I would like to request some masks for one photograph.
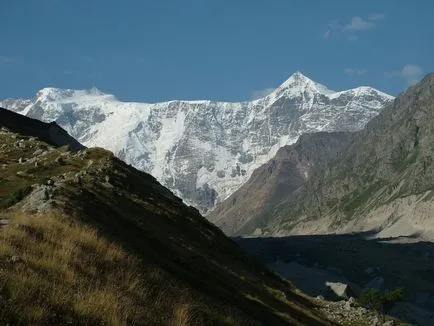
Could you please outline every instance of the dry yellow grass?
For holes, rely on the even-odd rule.
[[[99,237],[96,231],[89,227],[67,219],[58,214],[39,216],[30,216],[22,214],[14,214],[9,225],[0,231],[0,294],[3,298],[0,302],[0,324],[9,323],[38,324],[57,324],[68,323],[118,325],[136,324],[181,326],[186,325],[200,325],[204,320],[208,320],[213,324],[219,324],[218,320],[208,314],[205,306],[195,303],[190,298],[194,296],[186,289],[170,280],[165,272],[155,267],[145,266],[136,258],[129,255],[119,246]]]

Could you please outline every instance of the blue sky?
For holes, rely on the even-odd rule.
[[[329,88],[339,90],[361,85],[368,85],[396,95],[428,72],[434,71],[434,1],[374,0],[359,1],[287,0],[126,0],[122,1],[106,0],[15,0],[0,2],[0,98],[19,97],[31,97],[42,87],[76,88],[81,89],[94,86],[123,100],[152,102],[174,99],[248,100],[265,93],[285,80],[295,71],[300,71],[314,80],[326,84]]]

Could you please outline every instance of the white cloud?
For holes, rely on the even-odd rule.
[[[328,24],[326,32],[324,34],[324,39],[328,40],[334,37],[342,34],[350,41],[354,42],[358,40],[358,36],[353,34],[363,31],[371,30],[376,28],[377,22],[385,18],[385,14],[381,13],[372,13],[365,19],[359,16],[352,17],[349,23],[343,25],[336,21],[331,22]]]
[[[407,79],[408,86],[409,85],[413,85],[419,81],[421,79],[422,75],[422,70],[419,66],[412,64],[408,64],[403,67],[403,68],[401,72],[402,76]]]
[[[349,76],[362,76],[366,74],[367,72],[367,70],[366,69],[350,68],[346,68],[345,70],[344,68],[344,73]]]
[[[343,30],[357,31],[366,30],[375,28],[376,24],[371,21],[367,21],[363,19],[360,17],[353,17],[350,23],[344,26]]]
[[[422,74],[422,70],[419,66],[411,64],[408,64],[404,66],[402,70],[402,75],[406,77],[411,77],[416,75],[420,75]]]
[[[368,20],[374,21],[383,20],[385,18],[385,14],[383,13],[373,13],[368,16]]]
[[[412,64],[406,64],[402,69],[397,71],[387,72],[385,74],[386,77],[396,77],[405,79],[408,85],[410,86],[415,84],[421,80],[423,74],[423,70],[419,66]]]
[[[251,100],[256,100],[265,97],[270,94],[276,89],[274,88],[265,88],[267,89],[259,90],[254,90],[252,91]]]

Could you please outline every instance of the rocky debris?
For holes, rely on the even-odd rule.
[[[375,312],[367,309],[358,305],[355,299],[352,297],[346,301],[344,300],[336,302],[331,302],[320,300],[318,301],[321,307],[320,310],[325,314],[333,321],[339,324],[348,325],[358,325],[381,326],[396,326],[400,325],[394,320],[389,320],[383,323],[380,320]]]
[[[13,263],[18,263],[22,262],[22,258],[16,255],[14,255],[10,257],[10,261]]]
[[[83,177],[86,173],[85,171],[81,171],[77,173],[73,176],[73,181],[78,184],[81,184],[83,179]]]
[[[396,326],[397,324],[394,320],[391,320],[387,321],[384,323],[383,322],[383,326]]]
[[[370,326],[381,326],[381,323],[378,317],[375,317],[370,324]]]
[[[345,309],[349,310],[353,307],[356,306],[356,301],[354,297],[351,297],[347,300],[349,301],[346,301],[345,305]]]
[[[357,305],[355,303],[354,299],[351,300],[347,301],[344,300],[336,302],[321,301],[319,302],[321,306],[320,310],[326,315],[333,321],[339,324],[350,325],[371,325],[377,315],[373,312]]]
[[[38,156],[42,154],[44,152],[43,149],[37,149],[33,154],[33,156]]]
[[[59,164],[61,165],[65,163],[64,159],[62,159],[64,158],[60,156],[55,159],[55,163]]]
[[[34,176],[34,175],[27,173],[29,172],[23,171],[17,171],[16,174],[17,176],[25,178],[33,178]]]
[[[54,196],[54,192],[55,188],[51,185],[35,185],[33,190],[25,199],[22,209],[24,212],[31,211],[36,211],[40,213],[43,213],[51,209],[55,204]]]

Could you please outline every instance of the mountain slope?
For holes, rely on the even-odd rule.
[[[433,238],[434,232],[434,206],[433,202],[434,178],[434,74],[429,74],[418,84],[411,87],[397,98],[392,105],[386,108],[361,131],[348,147],[325,172],[310,179],[308,183],[294,194],[285,198],[273,213],[274,221],[266,227],[265,233],[274,234],[305,233],[319,232],[376,230],[382,236],[412,235]]]
[[[0,108],[0,127],[4,127],[13,132],[23,135],[30,135],[36,137],[53,146],[68,146],[70,150],[75,151],[85,148],[64,130],[55,123],[44,123],[38,120],[26,118],[18,114],[2,108]]]
[[[228,235],[235,235],[253,231],[258,227],[265,226],[267,221],[263,219],[273,208],[277,204],[284,198],[295,191],[308,180],[314,170],[322,169],[332,160],[336,158],[337,153],[350,143],[352,133],[327,133],[322,132],[318,133],[301,135],[295,144],[281,147],[274,158],[254,171],[250,179],[227,199],[220,203],[216,207],[207,218],[218,226]]]
[[[1,224],[0,235],[0,319],[3,324],[42,324],[53,325],[76,324],[153,325],[281,325],[331,325],[318,311],[314,302],[251,258],[217,228],[200,215],[196,209],[187,206],[149,175],[135,169],[116,158],[108,151],[98,148],[69,152],[67,146],[53,147],[29,134],[22,135],[1,128],[0,210]],[[30,126],[34,120],[20,117]]]
[[[340,92],[334,92],[304,76],[300,73],[295,73],[272,93],[264,98],[250,102],[232,103],[208,101],[174,101],[154,104],[121,102],[112,96],[94,89],[83,91],[48,88],[41,90],[33,100],[8,100],[0,103],[9,109],[27,116],[48,122],[55,121],[85,146],[100,146],[114,152],[116,156],[138,168],[155,176],[159,181],[202,212],[206,212],[231,194],[246,182],[255,169],[274,157],[279,147],[294,143],[301,134],[309,132],[328,131],[352,131],[361,129],[385,105],[391,101],[392,97],[369,87],[362,87]]]

